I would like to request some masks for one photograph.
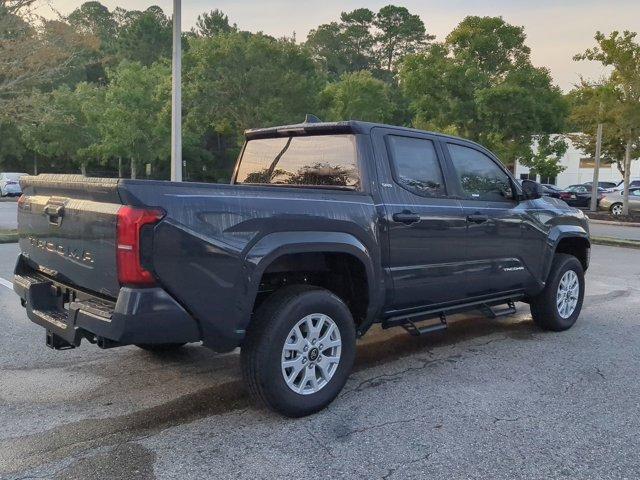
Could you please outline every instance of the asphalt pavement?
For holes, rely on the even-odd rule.
[[[640,227],[612,225],[603,224],[590,222],[590,233],[592,236],[631,240],[636,240],[640,241]]]
[[[359,343],[355,370],[342,393],[328,409],[308,418],[290,420],[256,407],[248,398],[241,380],[237,352],[220,355],[194,344],[177,353],[160,357],[132,346],[103,351],[89,344],[66,352],[46,349],[43,330],[29,321],[12,291],[0,284],[0,478],[113,479],[361,478],[532,479],[558,478],[640,478],[640,382],[639,250],[594,246],[584,311],[574,328],[564,333],[543,332],[532,323],[528,307],[520,303],[517,315],[495,321],[468,315],[455,317],[446,333],[415,339],[399,329],[372,331]],[[0,277],[8,280],[18,248],[0,244]]]
[[[0,230],[13,229],[17,228],[17,220],[16,216],[17,212],[17,202],[10,200],[7,200],[0,202]]]

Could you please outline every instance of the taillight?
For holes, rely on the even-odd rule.
[[[153,285],[155,280],[151,272],[145,269],[141,262],[140,239],[143,226],[156,223],[162,219],[165,213],[159,209],[140,209],[123,205],[118,211],[117,218],[117,259],[118,277],[120,284],[146,286]]]
[[[560,195],[560,199],[566,200],[571,198],[571,194],[566,192],[561,192]]]

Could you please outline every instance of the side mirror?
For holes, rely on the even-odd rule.
[[[543,197],[543,191],[542,186],[538,183],[534,181],[530,180],[523,180],[521,186],[522,184],[522,190],[524,199],[537,199]]]

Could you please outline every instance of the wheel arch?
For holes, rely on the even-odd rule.
[[[362,319],[357,324],[358,333],[363,334],[376,317],[382,307],[382,288],[380,268],[375,262],[370,250],[354,235],[342,232],[321,232],[304,231],[300,232],[277,232],[267,235],[254,244],[246,255],[245,265],[248,270],[247,281],[247,300],[243,316],[244,324],[239,327],[245,329],[250,320],[253,309],[259,299],[259,291],[262,280],[274,267],[291,259],[302,261],[319,256],[332,259],[341,258],[362,269],[363,278],[366,282],[366,290],[367,298]],[[320,285],[334,292],[330,285]],[[302,272],[305,268],[300,268],[296,271]]]
[[[554,227],[549,233],[547,254],[545,263],[544,276],[545,281],[550,271],[553,257],[557,253],[565,253],[575,256],[580,262],[585,272],[589,266],[591,244],[587,230],[581,226],[575,225],[563,225]]]

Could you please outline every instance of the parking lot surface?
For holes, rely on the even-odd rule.
[[[595,246],[593,250],[584,310],[574,329],[561,333],[542,332],[532,323],[528,307],[522,303],[516,316],[493,321],[471,315],[454,317],[448,332],[428,337],[412,338],[400,329],[372,330],[359,344],[355,370],[343,392],[329,408],[313,416],[292,421],[255,407],[248,398],[241,380],[237,352],[219,355],[195,344],[163,358],[132,346],[104,351],[88,344],[72,351],[56,352],[44,347],[44,331],[28,320],[16,297],[6,286],[0,286],[0,479],[45,478],[72,479],[117,478],[142,479],[265,478],[445,478],[449,479],[524,478],[640,478],[640,384],[637,377],[640,366],[640,250]],[[18,246],[0,245],[0,277],[9,280]]]

